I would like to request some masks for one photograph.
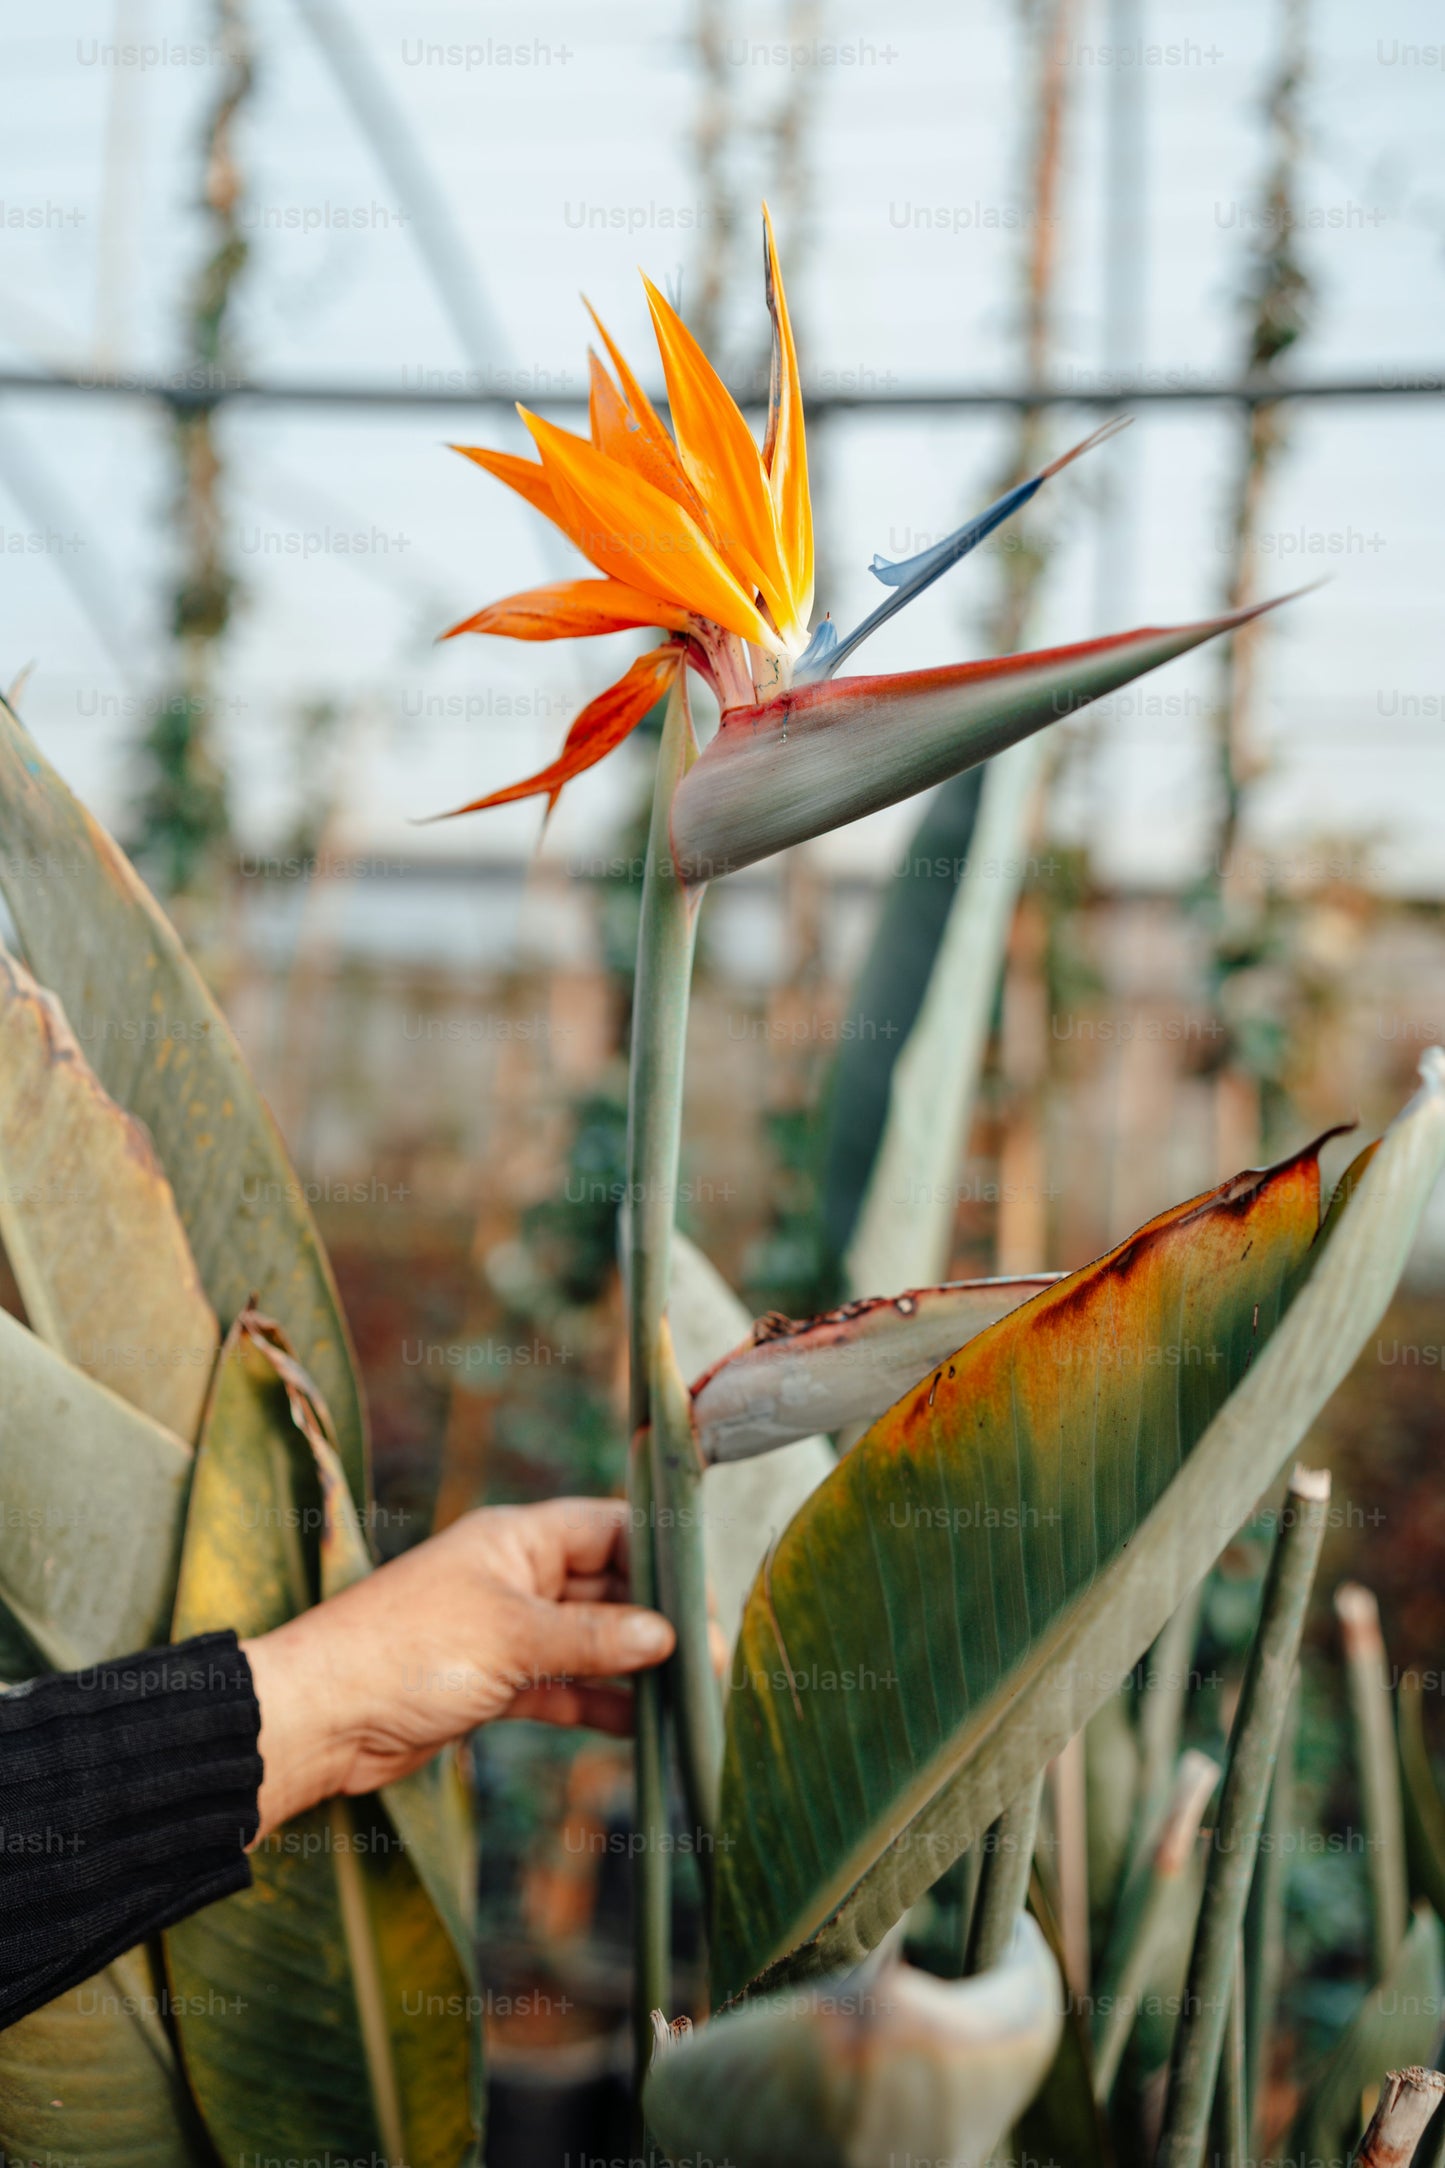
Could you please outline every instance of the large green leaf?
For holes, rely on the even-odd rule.
[[[943,785],[928,802],[885,891],[869,950],[848,1011],[859,1022],[856,1033],[839,1044],[829,1078],[820,1153],[821,1217],[831,1256],[840,1261],[848,1249],[889,1118],[891,1085],[896,1063],[913,1030],[926,996],[970,855],[981,788],[989,769],[977,766]],[[889,1284],[886,1274],[869,1278],[868,1286]],[[928,1272],[901,1277],[935,1278]]]
[[[214,2142],[232,2168],[260,2153],[403,2159],[413,2168],[452,2168],[473,2157],[476,2135],[472,1980],[380,1800],[335,1800],[289,1823],[253,1853],[254,1886],[178,1924],[165,1937],[186,2071]],[[268,1631],[309,1604],[318,1588],[323,1491],[272,1351],[248,1314],[226,1341],[198,1453],[174,1628],[176,1639],[229,1625],[245,1638]]]
[[[99,1084],[55,999],[0,947],[0,1232],[32,1328],[71,1362],[189,1442],[195,1439],[219,1342],[216,1319],[199,1281],[169,1185],[141,1123],[114,1103]]]
[[[6,702],[0,702],[0,880],[32,973],[57,994],[95,1072],[111,1097],[146,1124],[169,1181],[205,1293],[227,1327],[253,1296],[281,1320],[330,1407],[353,1495],[366,1496],[364,1410],[335,1285],[304,1195],[230,1028],[193,967],[169,922],[125,857],[44,759]]]
[[[167,1639],[193,1458],[189,1445],[74,1367],[7,1313],[0,1311],[0,1402],[4,1409],[7,1445],[4,1496],[0,1509],[0,1601],[47,1666],[72,1671]]]
[[[1361,2107],[1367,2089],[1377,2087],[1391,2069],[1433,2063],[1445,1999],[1445,1932],[1433,1911],[1421,1905],[1388,1973],[1367,1996],[1311,2084],[1294,2123],[1284,2157],[1292,2161],[1341,2162],[1349,2160],[1367,2119]]]
[[[131,1950],[98,1975],[0,2033],[0,2145],[6,2158],[18,2162],[83,2163],[85,2168],[208,2168],[213,2158],[186,2088],[162,2014],[165,2007],[163,1984],[147,1949]]]
[[[935,1279],[947,1269],[958,1200],[958,1179],[989,1036],[1007,940],[1023,878],[1030,818],[1047,748],[1042,737],[1011,747],[988,765],[968,864],[939,949],[923,1004],[890,1078],[887,1120],[846,1256],[847,1284],[853,1292]]]
[[[1036,2091],[1053,2058],[1062,2026],[1062,1984],[1051,1952],[1035,1921],[1024,1915],[1002,1963],[969,1979],[947,1983],[897,1963],[871,1976],[852,1975],[722,2014],[658,2050],[643,2096],[648,2122],[670,2159],[681,2168],[702,2160],[728,2161],[746,2168],[900,2168],[900,2164],[947,2161],[957,2168],[977,2168]]]
[[[1180,1207],[984,1332],[891,1410],[803,1507],[783,1537],[744,1614],[730,1693],[713,1941],[714,1993],[724,2000],[775,1976],[827,1971],[856,1960],[1087,1720],[1241,1523],[1354,1359],[1393,1290],[1445,1150],[1445,1056],[1431,1052],[1424,1085],[1379,1147],[1319,1246],[1316,1149]]]

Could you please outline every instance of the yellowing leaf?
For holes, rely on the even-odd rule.
[[[219,1341],[216,1318],[201,1286],[171,1190],[143,1125],[111,1100],[92,1071],[54,996],[42,989],[19,962],[0,949],[0,1230],[32,1329],[76,1366],[191,1444],[196,1436]]]
[[[728,1702],[713,1941],[715,1994],[724,2000],[771,1978],[821,1973],[856,1960],[1089,1718],[1222,1548],[1290,1453],[1384,1311],[1445,1150],[1445,1056],[1427,1057],[1425,1086],[1393,1126],[1321,1239],[1316,1147],[1177,1208],[981,1333],[892,1408],[797,1512],[760,1577],[745,1612]]]

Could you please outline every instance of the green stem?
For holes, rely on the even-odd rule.
[[[634,1862],[634,2039],[638,2083],[646,2072],[652,2046],[651,2012],[656,2009],[668,2011],[670,2000],[671,1895],[665,1699],[661,1672],[651,1670],[638,1674],[634,1683],[634,1815],[637,1850]],[[656,1564],[651,1536],[653,1493],[647,1434],[644,1430],[634,1441],[629,1464],[629,1501],[631,1509],[631,1596],[633,1601],[652,1609],[658,1606]]]
[[[1354,1729],[1370,1889],[1374,1976],[1380,1980],[1388,1973],[1407,1931],[1409,1902],[1399,1764],[1384,1643],[1375,1595],[1358,1583],[1345,1583],[1336,1592],[1334,1602],[1341,1633]]]
[[[1323,1537],[1330,1487],[1327,1473],[1296,1468],[1289,1485],[1282,1527],[1264,1592],[1261,1619],[1250,1654],[1231,1742],[1223,1794],[1190,1963],[1184,2007],[1175,2035],[1163,2132],[1155,2168],[1200,2168],[1224,2040],[1237,1940],[1241,1931],[1280,1737],[1291,1691],[1308,1599]]]
[[[667,1296],[680,1141],[682,1087],[695,909],[672,869],[669,822],[673,792],[697,755],[684,683],[681,679],[668,704],[659,749],[643,889],[633,1001],[629,1093],[626,1268],[628,1285],[630,1420],[631,1590],[634,1601],[654,1608],[659,1600],[654,1473],[650,1443],[651,1383]],[[670,2007],[670,1868],[665,1711],[662,1677],[650,1672],[639,1676],[635,1704],[636,1856],[634,2024],[638,2077],[646,2073],[652,2045],[651,2011]]]
[[[1287,1839],[1294,1810],[1294,1762],[1299,1713],[1298,1679],[1286,1713],[1267,1810],[1266,1841],[1256,1868],[1245,1921],[1246,2013],[1245,2061],[1251,2137],[1257,2140],[1268,2070],[1269,2042],[1283,1969],[1285,1904],[1292,1851]]]
[[[970,1974],[986,1971],[1002,1960],[1009,1948],[1018,1917],[1027,1895],[1045,1777],[1043,1770],[992,1824],[985,1838],[981,1881],[969,1934],[965,1971]]]
[[[1245,2071],[1245,1983],[1242,1938],[1237,1938],[1222,2056],[1212,2111],[1212,2168],[1247,2168],[1250,2159]]]
[[[950,1900],[956,1897],[956,1918],[950,1918],[950,1936],[947,1954],[947,1978],[961,1978],[967,1975],[973,1920],[981,1879],[982,1843],[976,1840],[956,1859],[934,1887],[935,1898],[940,1890],[948,1891]]]
[[[1142,1857],[1165,1809],[1173,1785],[1185,1705],[1187,1700],[1203,1595],[1202,1582],[1187,1595],[1157,1636],[1145,1664],[1145,1686],[1138,1717],[1140,1757],[1139,1801],[1136,1816],[1136,1856]]]
[[[678,1633],[677,1651],[669,1670],[684,1787],[693,1817],[697,1857],[710,1892],[723,1744],[722,1703],[712,1658],[704,1543],[703,1468],[692,1423],[690,1394],[678,1367],[666,1318],[659,1327],[653,1374],[651,1413],[652,1471],[657,1512],[656,1551],[662,1604]]]
[[[1050,1766],[1059,1925],[1067,1986],[1080,1997],[1088,1994],[1090,1977],[1087,1802],[1083,1731],[1069,1740]]]
[[[1100,2104],[1107,2102],[1153,1967],[1160,1934],[1174,1914],[1174,1890],[1193,1859],[1203,1814],[1218,1784],[1221,1769],[1209,1757],[1190,1749],[1180,1760],[1170,1797],[1156,1820],[1141,1862],[1131,1873],[1119,1898],[1110,1935],[1101,1960],[1094,1991],[1093,2058],[1095,2092]]]

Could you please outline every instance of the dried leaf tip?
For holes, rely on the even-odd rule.
[[[1334,1596],[1334,1607],[1346,1651],[1373,1656],[1383,1651],[1383,1640],[1377,1599],[1370,1589],[1356,1582],[1348,1582],[1338,1586]]]
[[[653,2008],[651,2015],[654,2063],[674,2048],[693,2031],[692,2019],[685,2015],[671,2022],[667,2020],[662,2010]]]
[[[1328,1470],[1312,1469],[1297,1464],[1292,1472],[1288,1486],[1290,1496],[1304,1503],[1328,1504],[1331,1493],[1331,1477]]]
[[[1406,2168],[1445,2093],[1445,2077],[1435,2071],[1415,2066],[1387,2074],[1374,2115],[1355,2157],[1354,2168]]]

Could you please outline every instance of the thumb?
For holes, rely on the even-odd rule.
[[[555,1603],[535,1599],[527,1606],[523,1652],[529,1685],[557,1679],[606,1678],[658,1665],[672,1652],[676,1637],[670,1623],[657,1612],[629,1605],[579,1602]]]

